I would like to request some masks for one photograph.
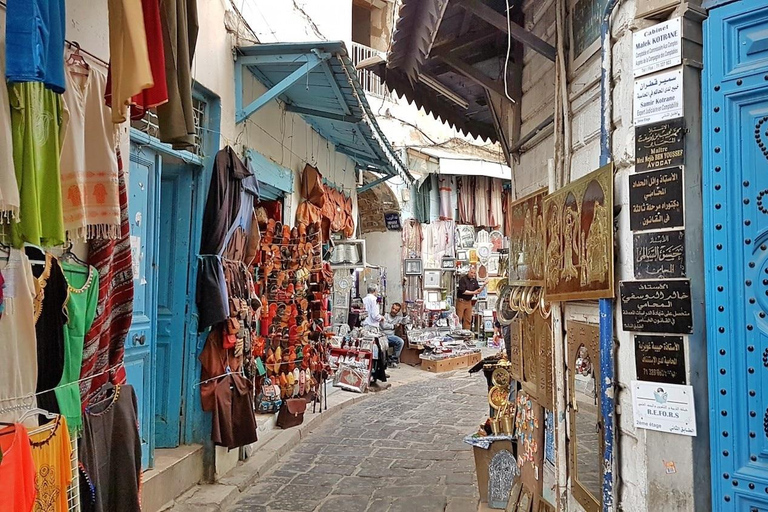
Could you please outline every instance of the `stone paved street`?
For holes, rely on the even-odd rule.
[[[471,448],[460,441],[464,435],[475,430],[488,410],[484,378],[460,372],[450,377],[433,379],[391,388],[347,409],[337,417],[330,419],[304,439],[268,473],[242,494],[239,500],[230,510],[242,512],[475,512],[478,507],[478,496]],[[393,378],[397,379],[397,370],[392,370]]]

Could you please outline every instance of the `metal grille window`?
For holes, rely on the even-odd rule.
[[[189,151],[194,154],[202,157],[203,131],[206,120],[207,103],[203,100],[193,96],[193,110],[195,131],[194,140],[194,145]],[[130,123],[132,127],[154,138],[159,139],[159,129],[157,112],[154,108],[147,111],[143,117]]]

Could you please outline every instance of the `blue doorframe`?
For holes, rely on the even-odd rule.
[[[703,183],[708,361],[712,482],[712,509],[725,512],[755,512],[768,510],[768,3],[764,0],[744,0],[712,9],[704,26],[703,121]]]

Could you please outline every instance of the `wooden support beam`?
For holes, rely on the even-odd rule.
[[[430,57],[444,55],[450,53],[455,54],[493,42],[498,37],[497,33],[485,31],[482,33],[472,32],[443,43],[435,45],[430,53]]]
[[[490,91],[505,97],[504,87],[502,83],[495,81],[479,70],[450,55],[444,55],[439,58],[456,71],[477,84]]]
[[[554,62],[556,55],[556,51],[554,47],[542,39],[513,22],[508,25],[506,17],[490,7],[480,0],[463,0],[459,5],[504,33],[509,35],[514,39],[530,47],[537,52]]]
[[[291,104],[285,104],[285,110],[293,113],[331,120],[346,123],[355,124],[361,122],[361,118],[350,115],[346,115],[337,113],[333,113],[299,106]]]

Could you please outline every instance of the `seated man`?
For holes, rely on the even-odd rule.
[[[389,343],[394,348],[394,353],[389,365],[393,367],[397,367],[401,353],[404,347],[404,340],[398,336],[396,336],[394,332],[396,325],[405,325],[406,319],[402,313],[402,305],[399,303],[393,303],[390,312],[384,316],[381,322],[381,328],[386,335]]]

